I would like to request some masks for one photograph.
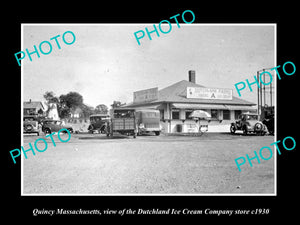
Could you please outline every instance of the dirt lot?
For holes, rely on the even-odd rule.
[[[142,136],[135,139],[131,137],[107,139],[104,135],[94,134],[72,134],[71,141],[64,143],[60,142],[57,136],[53,136],[57,146],[53,146],[50,139],[46,137],[49,148],[44,152],[36,152],[35,157],[28,151],[28,159],[23,158],[23,194],[150,194],[256,194],[260,193],[269,194],[274,194],[274,157],[267,161],[262,160],[259,165],[255,159],[251,168],[248,163],[241,166],[242,172],[238,171],[234,159],[245,155],[254,156],[253,151],[269,145],[273,142],[274,136],[248,136],[224,134],[206,133],[202,137],[154,136]],[[24,136],[24,148],[28,147],[29,142],[33,143],[38,138],[44,138],[44,136]]]

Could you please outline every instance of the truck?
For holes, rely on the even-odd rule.
[[[135,109],[129,108],[116,108],[111,110],[110,114],[111,118],[107,123],[106,135],[109,136],[113,136],[115,132],[125,135],[132,135],[135,139],[137,135],[137,129],[135,113]]]
[[[136,118],[138,130],[138,133],[136,134],[141,135],[147,133],[154,132],[156,136],[159,136],[161,132],[162,129],[160,123],[160,114],[159,110],[151,109],[137,109],[136,112]]]

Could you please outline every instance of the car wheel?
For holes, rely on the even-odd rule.
[[[141,130],[139,129],[138,128],[137,136],[141,136],[143,134]]]
[[[99,133],[104,134],[106,133],[106,126],[104,124],[101,128]]]
[[[248,130],[246,126],[244,126],[243,129],[243,134],[246,135],[248,134]]]
[[[45,134],[51,134],[51,130],[49,128],[45,128],[44,131]]]
[[[158,136],[160,135],[160,131],[155,131],[155,135]]]
[[[94,129],[92,125],[89,125],[88,129],[88,133],[93,134],[93,131]]]
[[[33,130],[33,126],[29,124],[30,125],[26,125],[25,130],[25,131],[29,132]]]
[[[232,126],[231,124],[230,129],[231,134],[234,134],[236,130],[235,126],[233,124]]]

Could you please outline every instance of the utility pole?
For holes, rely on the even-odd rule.
[[[259,84],[257,87],[257,100],[258,104],[257,109],[258,114],[260,115],[264,112],[262,112],[263,107],[265,107],[266,103],[266,89],[269,88],[270,88],[270,93],[269,91],[270,97],[270,105],[272,108],[273,104],[272,105],[273,98],[273,93],[272,89],[273,87],[272,83],[275,78],[276,80],[276,77],[272,76],[272,82],[270,83],[270,87],[265,87],[265,85],[263,85],[261,81],[264,83],[265,83],[265,73],[263,73],[267,70],[269,70],[272,68],[265,68],[258,71],[257,72],[257,79]],[[260,72],[263,72],[262,76],[263,76],[262,80],[261,80]]]

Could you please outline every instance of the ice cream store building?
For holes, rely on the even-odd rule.
[[[232,89],[218,88],[211,88],[205,87],[196,83],[196,76],[195,71],[191,70],[188,73],[188,80],[183,80],[160,90],[157,87],[139,91],[133,92],[133,102],[129,104],[125,105],[125,107],[140,109],[156,109],[160,111],[160,121],[163,132],[167,133],[186,132],[190,132],[191,128],[196,126],[194,125],[203,126],[209,132],[229,132],[230,128],[230,123],[236,120],[241,113],[246,112],[255,112],[257,111],[254,103],[232,96]],[[210,117],[202,119],[191,117],[192,113],[196,110],[201,110],[207,112]]]

